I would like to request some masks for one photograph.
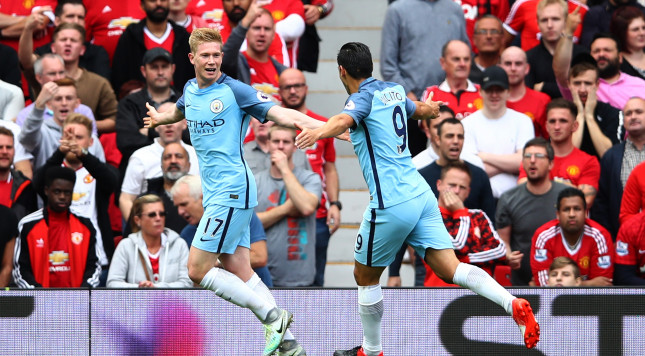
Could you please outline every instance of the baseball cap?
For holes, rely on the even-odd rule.
[[[172,57],[170,53],[166,50],[160,47],[155,47],[145,52],[145,53],[142,59],[142,65],[148,64],[152,62],[157,59],[163,59],[169,62],[169,63],[173,63]]]
[[[507,73],[506,74],[505,70],[498,66],[492,66],[485,69],[482,74],[482,82],[481,87],[484,91],[494,86],[498,86],[504,89],[508,89],[509,85]]]

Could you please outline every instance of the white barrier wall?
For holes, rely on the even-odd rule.
[[[262,327],[250,312],[223,301],[210,292],[202,290],[14,290],[0,292],[0,355],[260,355],[264,344]],[[645,348],[645,289],[612,288],[594,289],[513,289],[512,293],[530,299],[542,328],[541,339],[537,350],[527,351],[524,347],[517,326],[498,306],[463,289],[385,289],[384,350],[388,356],[417,355],[643,355]],[[331,355],[336,348],[350,348],[360,343],[362,336],[356,302],[356,290],[347,289],[274,290],[277,302],[294,312],[293,331],[310,356]]]

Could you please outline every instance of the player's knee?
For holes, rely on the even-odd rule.
[[[208,271],[203,269],[204,268],[200,268],[201,266],[195,264],[191,264],[189,261],[188,268],[188,275],[191,280],[196,284],[200,284],[204,277]]]

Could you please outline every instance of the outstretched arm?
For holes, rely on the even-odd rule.
[[[148,103],[146,103],[148,117],[143,118],[144,124],[144,128],[153,128],[161,125],[165,125],[174,123],[182,120],[185,118],[183,113],[175,106],[170,110],[163,112],[159,113],[155,108]]]
[[[311,146],[319,139],[338,136],[346,132],[347,130],[355,125],[353,118],[350,115],[343,113],[332,116],[326,123],[325,123],[319,127],[312,129],[296,124],[296,128],[302,131],[296,138],[296,144],[298,148],[303,149]],[[324,122],[317,121],[322,124]]]

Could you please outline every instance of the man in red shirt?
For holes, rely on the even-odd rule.
[[[579,128],[576,120],[577,108],[573,103],[561,98],[552,101],[547,107],[547,118],[546,127],[555,155],[553,162],[553,167],[550,172],[551,179],[579,189],[584,193],[587,207],[591,207],[597,193],[600,176],[600,165],[597,158],[582,151],[573,145],[573,133]],[[526,178],[525,170],[520,170],[519,183],[523,182]]]
[[[17,139],[9,128],[3,127],[0,123],[0,204],[8,207],[12,209],[18,219],[20,219],[36,209],[36,196],[35,191],[31,182],[23,173],[12,168],[14,164],[15,151]]]
[[[316,273],[314,281],[314,286],[324,286],[324,274],[327,257],[327,249],[330,236],[340,227],[340,212],[342,205],[338,200],[339,181],[335,164],[336,154],[334,144],[334,138],[326,138],[318,141],[306,151],[307,157],[313,171],[320,176],[323,186],[323,192],[316,215],[317,224],[316,233]],[[284,107],[297,110],[320,121],[326,122],[327,118],[319,115],[308,109],[306,105],[306,97],[308,89],[304,75],[299,69],[285,69],[279,77],[280,95]],[[329,207],[326,206],[329,201]]]
[[[587,210],[584,193],[575,188],[567,188],[559,193],[556,205],[556,219],[546,223],[536,230],[532,240],[531,251],[531,266],[534,282],[538,285],[547,285],[549,268],[554,258],[561,256],[569,257],[578,263],[583,281],[582,286],[612,286],[614,250],[612,240],[607,230],[593,220],[586,218]]]
[[[523,113],[532,119],[535,130],[535,136],[540,137],[549,138],[546,128],[546,107],[551,99],[548,95],[530,88],[526,86],[525,79],[530,69],[526,54],[520,47],[512,46],[505,49],[501,54],[500,65],[507,73],[509,80],[509,98],[507,101],[507,107],[516,111]]]
[[[494,228],[491,219],[480,209],[468,209],[463,203],[470,193],[471,173],[466,163],[454,160],[441,169],[441,178],[436,183],[439,192],[438,205],[446,228],[450,235],[456,255],[461,262],[470,263],[481,268],[492,276],[496,264],[506,264],[506,245],[500,238]],[[457,286],[445,283],[436,275],[424,261],[427,271],[424,286]]]
[[[615,285],[645,285],[645,211],[631,217],[621,226],[617,236],[616,245],[615,276],[616,278]]]
[[[95,249],[96,232],[90,220],[71,213],[70,208],[76,176],[72,169],[56,165],[45,172],[45,187],[46,207],[27,216],[21,220],[19,236],[15,244],[15,260],[13,274],[14,282],[21,288],[43,287],[48,288],[63,288],[94,287],[98,286],[101,269]]]
[[[438,86],[432,86],[425,89],[421,100],[425,101],[431,92],[434,95],[432,100],[437,101],[441,101],[455,112],[456,118],[460,120],[483,107],[483,102],[479,93],[479,86],[471,82],[468,78],[470,74],[471,62],[471,51],[469,45],[462,41],[458,40],[451,40],[445,44],[442,50],[442,55],[440,59],[440,64],[446,75],[446,79]]]
[[[517,34],[521,34],[521,45],[523,50],[527,51],[536,46],[540,43],[540,31],[538,27],[537,13],[540,7],[542,9],[548,5],[559,3],[565,3],[565,0],[518,0],[513,5],[508,16],[505,21],[504,27],[505,31],[505,43],[510,44]],[[568,8],[568,13],[572,13],[576,8],[580,7],[579,13],[582,19],[588,10],[588,6],[574,0],[568,0],[564,6]],[[574,35],[575,42],[577,43],[582,31],[582,26],[578,25]]]

